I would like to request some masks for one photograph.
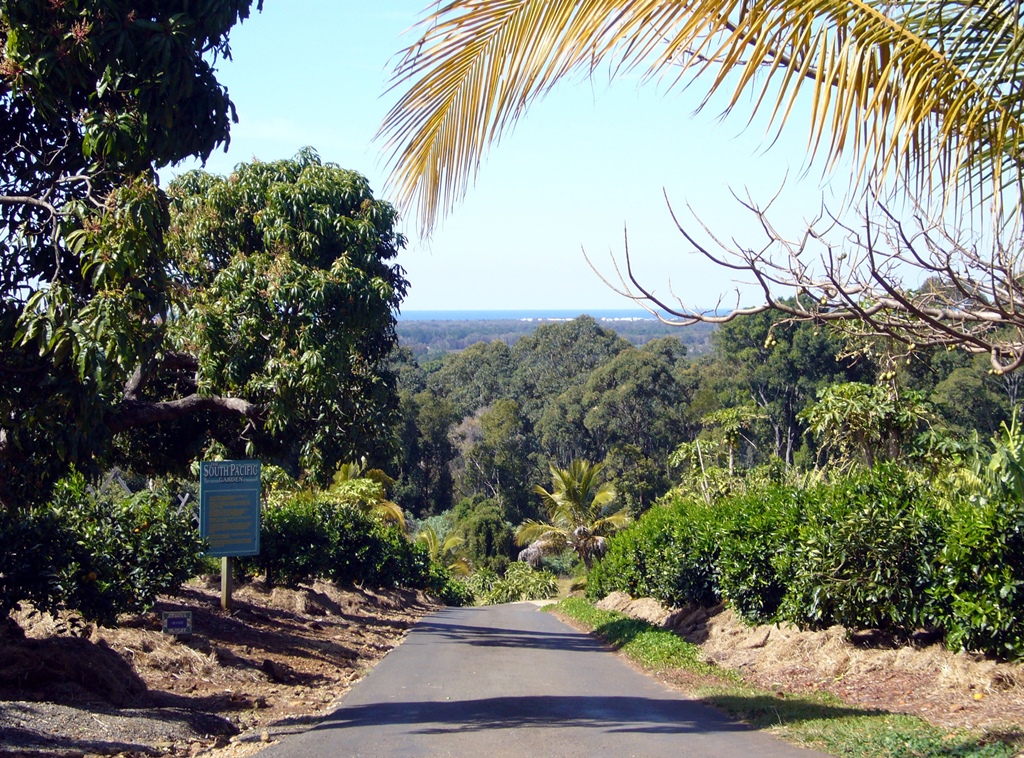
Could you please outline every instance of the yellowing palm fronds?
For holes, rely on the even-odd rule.
[[[422,38],[406,50],[394,76],[394,87],[406,89],[380,128],[392,161],[391,187],[400,206],[414,210],[425,232],[462,196],[475,176],[487,146],[498,141],[534,100],[572,73],[589,74],[605,63],[616,76],[639,69],[674,85],[703,86],[707,96],[732,86],[729,108],[736,108],[745,93],[754,93],[755,110],[768,109],[775,126],[785,125],[800,92],[811,90],[810,142],[830,159],[851,153],[862,177],[879,177],[899,168],[924,188],[936,179],[987,193],[1021,183],[1024,61],[1024,41],[1019,0],[907,0],[888,2],[870,0],[454,0],[436,7],[424,22]]]

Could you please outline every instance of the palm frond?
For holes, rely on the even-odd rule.
[[[809,88],[812,104],[809,141],[813,152],[822,148],[830,161],[849,153],[860,170],[853,183],[900,170],[922,186],[944,181],[987,194],[1021,183],[1024,55],[1020,0],[781,0],[754,2],[739,0],[451,0],[426,17],[422,38],[405,51],[393,77],[393,88],[407,87],[379,129],[393,166],[389,185],[401,207],[412,208],[425,232],[466,193],[488,145],[498,142],[530,104],[563,78],[608,64],[614,77],[641,68],[649,78],[659,77],[670,86],[703,82],[707,97],[724,88],[733,88],[728,110],[752,93],[757,110],[769,109],[770,123],[780,128],[790,117],[796,97]]]
[[[624,508],[616,512],[593,522],[592,532],[597,535],[610,535],[630,524],[631,518],[628,508]]]
[[[516,545],[522,546],[537,542],[567,544],[569,537],[569,533],[553,524],[531,520],[527,520],[518,527],[515,534]]]
[[[385,500],[374,503],[370,503],[360,507],[367,513],[378,518],[387,523],[392,523],[400,527],[404,530],[406,527],[406,520],[401,506],[394,502]]]

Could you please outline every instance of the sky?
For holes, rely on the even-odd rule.
[[[797,231],[803,219],[816,216],[824,196],[833,197],[818,165],[807,166],[806,121],[796,122],[773,145],[763,123],[748,126],[743,104],[725,120],[717,102],[695,114],[702,93],[696,89],[670,91],[637,77],[611,82],[600,75],[563,82],[528,111],[484,160],[476,183],[427,240],[419,238],[413,218],[399,222],[410,243],[398,258],[412,286],[401,310],[625,309],[633,305],[603,282],[586,261],[584,250],[605,276],[614,278],[613,257],[622,262],[626,235],[638,278],[660,296],[705,309],[737,302],[732,274],[690,251],[669,214],[664,193],[680,216],[694,223],[687,204],[714,234],[755,247],[763,241],[753,220],[731,195],[735,192],[763,203],[780,191],[777,218]],[[323,158],[368,177],[376,197],[387,200],[387,158],[382,140],[373,139],[398,94],[387,89],[401,50],[413,43],[428,0],[266,0],[265,7],[231,32],[232,60],[217,63],[217,70],[239,112],[228,151],[214,153],[205,169],[225,175],[241,162],[290,158],[307,145]],[[743,303],[754,302],[756,291],[741,287]],[[196,165],[184,164],[163,173],[172,176]]]

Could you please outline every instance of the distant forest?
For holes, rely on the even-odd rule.
[[[510,346],[522,337],[532,334],[540,325],[558,323],[557,320],[488,319],[484,320],[398,320],[397,330],[401,345],[411,350],[415,358],[421,362],[438,358],[447,353],[460,351],[476,343],[500,340]],[[672,326],[653,319],[632,321],[608,319],[596,319],[599,325],[614,332],[635,346],[641,346],[653,340],[667,336],[675,337],[686,346],[688,355],[699,355],[711,351],[711,335],[715,329],[714,325],[702,324],[686,327]]]

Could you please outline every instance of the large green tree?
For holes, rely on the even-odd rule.
[[[626,295],[679,314],[684,321],[722,321],[741,314],[777,308],[795,317],[848,321],[865,336],[888,335],[909,349],[928,344],[957,345],[990,355],[995,371],[1005,372],[1024,364],[1024,292],[1016,256],[1019,240],[999,237],[1002,222],[1019,220],[1024,163],[1021,141],[1024,100],[1024,19],[1016,0],[866,0],[852,5],[844,0],[786,0],[736,3],[731,0],[454,0],[436,7],[397,67],[394,85],[404,90],[381,128],[394,165],[392,179],[400,206],[414,206],[426,230],[466,192],[486,149],[559,80],[607,65],[612,77],[635,74],[702,93],[731,92],[730,110],[750,101],[780,128],[790,122],[798,96],[808,95],[811,154],[832,161],[844,155],[852,162],[851,190],[878,190],[887,179],[898,178],[890,188],[926,199],[933,191],[947,199],[959,192],[972,208],[994,207],[997,232],[991,247],[981,247],[967,229],[944,229],[940,212],[933,221],[905,224],[884,205],[873,211],[873,193],[859,228],[844,228],[825,214],[824,226],[795,241],[779,235],[762,209],[752,202],[768,241],[720,249],[697,239],[685,225],[679,227],[694,249],[758,282],[764,302],[726,314],[708,314],[663,302],[636,280],[623,282]],[[932,277],[935,283],[923,288],[906,274],[908,269]],[[778,292],[814,294],[810,299],[782,300]]]
[[[526,417],[534,424],[542,416],[545,406],[562,393],[576,385],[593,370],[630,346],[629,342],[610,330],[602,327],[591,316],[582,316],[567,322],[542,325],[532,334],[517,341],[511,349],[511,361],[514,369],[509,388],[510,393],[520,404]]]
[[[395,313],[407,289],[403,271],[393,260],[405,242],[395,229],[396,213],[388,203],[375,200],[364,176],[322,161],[308,148],[292,160],[241,164],[228,178],[193,171],[175,180],[167,190],[172,205],[167,247],[181,300],[165,330],[161,353],[137,369],[128,386],[135,396],[122,398],[116,412],[118,423],[135,428],[151,423],[185,421],[172,429],[180,442],[189,438],[179,428],[191,429],[197,443],[215,440],[238,454],[262,454],[325,480],[341,460],[388,459],[397,402],[395,381],[386,364],[395,341]],[[198,418],[178,407],[192,403],[205,413]]]
[[[532,483],[535,479],[535,444],[533,434],[517,403],[510,399],[499,399],[480,414],[479,421],[479,437],[463,451],[464,468],[462,485],[467,495],[482,493],[500,506],[504,518],[515,524],[536,513],[530,496]]]
[[[768,436],[760,441],[763,457],[774,455],[789,463],[800,446],[805,424],[798,419],[798,414],[811,403],[820,388],[830,383],[873,379],[875,367],[868,359],[838,356],[850,350],[832,329],[811,323],[794,323],[778,312],[765,312],[723,324],[712,337],[716,355],[728,366],[727,377],[737,392],[731,399],[726,392],[721,392],[721,408],[705,410],[705,415],[725,408],[753,404],[764,412]]]
[[[107,444],[132,376],[156,357],[173,311],[174,277],[163,246],[168,217],[167,199],[158,189],[154,170],[190,156],[204,159],[226,142],[235,111],[225,89],[214,79],[213,61],[229,55],[228,32],[249,14],[252,0],[120,2],[116,0],[21,0],[0,2],[0,408],[0,505],[9,506],[41,497],[70,464],[88,465]]]

